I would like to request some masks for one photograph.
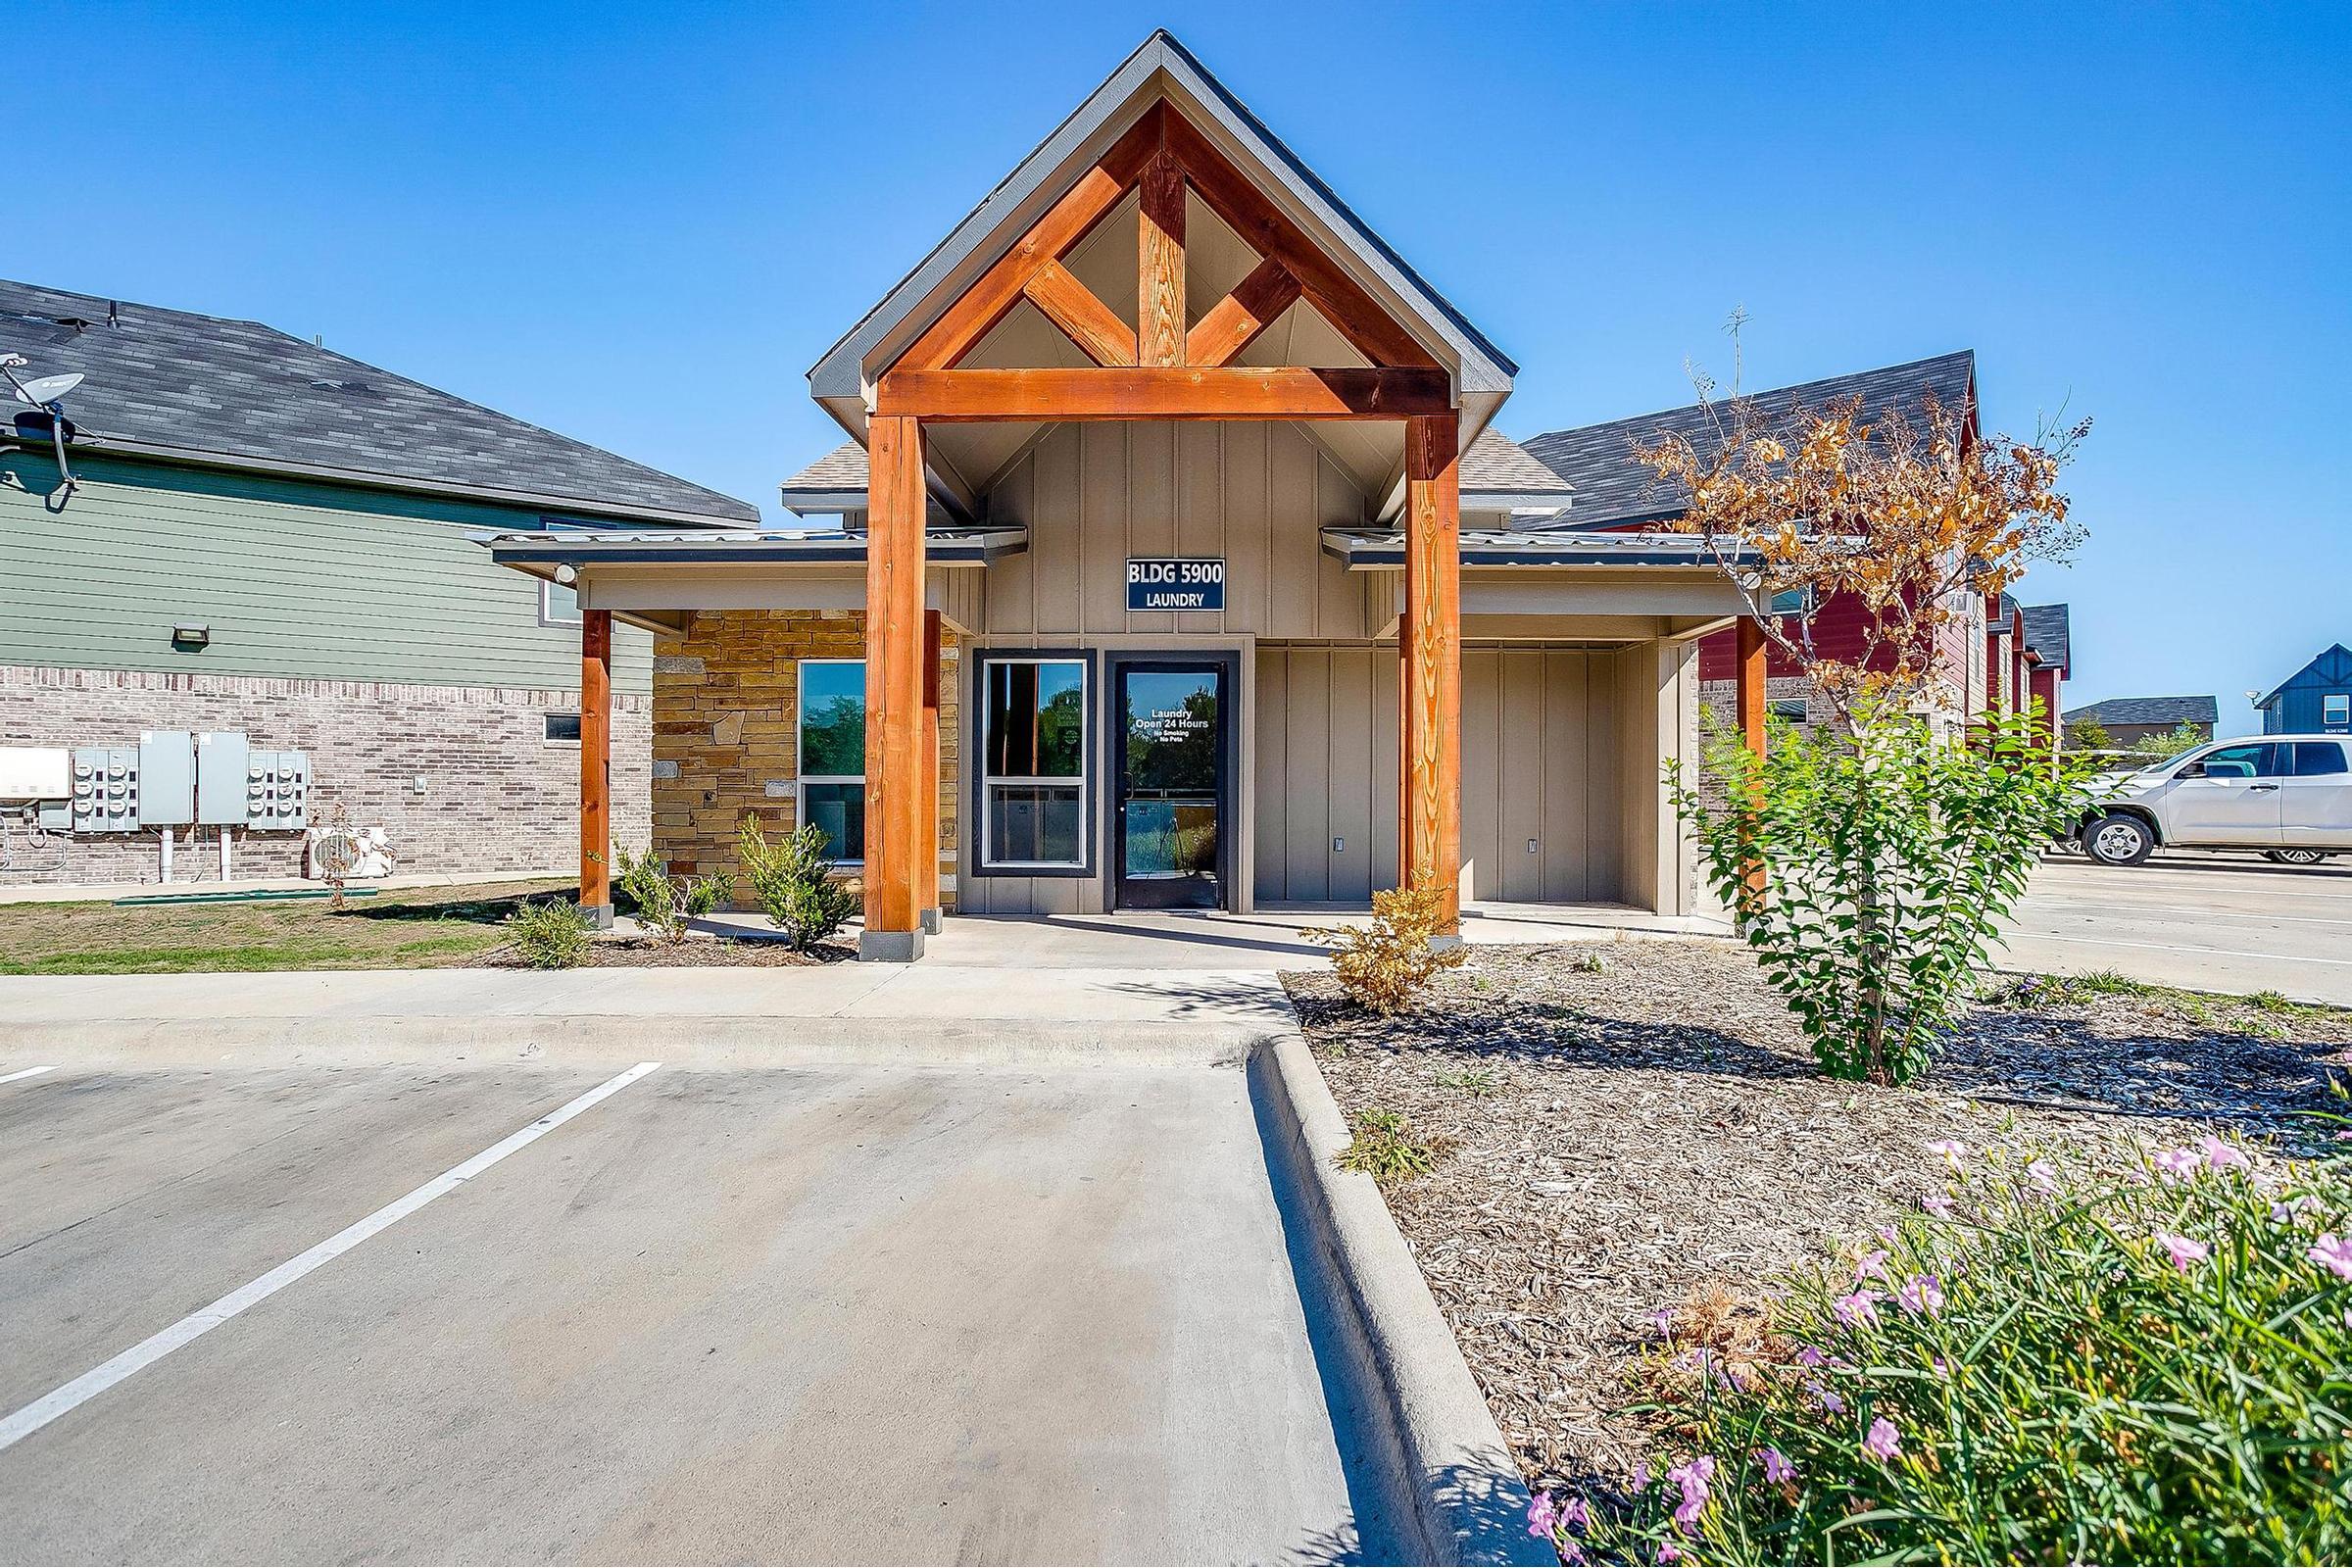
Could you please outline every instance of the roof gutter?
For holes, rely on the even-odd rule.
[[[107,456],[126,456],[177,466],[312,480],[378,491],[456,498],[495,505],[678,524],[693,527],[740,529],[758,524],[756,508],[748,517],[685,512],[539,492],[514,490],[435,479],[392,476],[365,470],[266,459],[91,434],[84,429],[72,442],[74,448]],[[12,430],[0,430],[0,450],[46,451],[45,447],[26,441]]]

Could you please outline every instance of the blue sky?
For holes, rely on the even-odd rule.
[[[1167,25],[1524,368],[1501,427],[1516,436],[1689,402],[1688,359],[1728,373],[1724,317],[1745,307],[1747,384],[1765,387],[1973,346],[1989,424],[2023,431],[2060,405],[2098,421],[2069,483],[2093,536],[2074,568],[2039,572],[2026,597],[2072,600],[2078,666],[2068,697],[2216,692],[2229,728],[2254,723],[2243,698],[2352,632],[2352,449],[2336,389],[2352,357],[2352,9],[1853,7],[1228,5],[122,5],[83,2],[24,12],[10,89],[16,164],[0,275],[261,320],[773,508],[774,482],[837,438],[802,379],[810,363],[1153,26]]]

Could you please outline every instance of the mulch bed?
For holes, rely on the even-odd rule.
[[[1937,1139],[2080,1147],[2184,1138],[2207,1129],[2312,1144],[2327,1135],[2306,1113],[2340,1108],[2326,1084],[2352,1071],[2352,1013],[2148,996],[2047,1001],[2033,995],[1977,1008],[1931,1077],[1900,1091],[1823,1079],[1782,1004],[1741,948],[1714,941],[1486,949],[1440,980],[1415,1013],[1383,1020],[1348,1004],[1329,971],[1284,976],[1333,1092],[1349,1116],[1386,1108],[1445,1151],[1431,1174],[1385,1184],[1388,1200],[1523,1468],[1535,1485],[1602,1490],[1643,1476],[1648,1440],[1631,1374],[1655,1334],[1651,1314],[1714,1281],[1751,1292],[1775,1271],[1869,1232],[1941,1183],[1941,1161],[1924,1148]]]
[[[697,933],[674,946],[644,938],[604,938],[593,943],[582,968],[728,967],[792,967],[808,966],[855,959],[855,949],[837,944],[822,944],[812,953],[797,952],[783,942],[723,939]],[[488,953],[479,959],[482,966],[509,968],[527,967],[511,944]]]

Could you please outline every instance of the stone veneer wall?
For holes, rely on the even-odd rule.
[[[314,822],[332,802],[345,805],[355,826],[381,825],[398,857],[397,873],[466,874],[577,871],[578,746],[545,740],[545,714],[578,710],[578,691],[229,676],[0,665],[0,746],[137,745],[141,730],[244,730],[254,748],[306,750],[312,758]],[[32,842],[12,824],[10,863],[0,865],[0,885],[157,881],[160,833],[82,835]],[[650,700],[641,694],[614,696],[612,761],[613,821],[624,842],[644,843],[648,834]],[[233,871],[239,878],[300,875],[302,834],[240,832],[234,838]],[[217,830],[206,828],[192,850],[182,829],[174,881],[218,876]]]
[[[654,848],[678,875],[727,873],[738,877],[737,906],[748,906],[748,889],[741,884],[737,848],[741,817],[756,812],[770,833],[798,826],[798,661],[804,658],[864,658],[863,612],[849,611],[697,611],[683,635],[657,635],[654,656],[651,794]],[[960,650],[953,630],[942,631],[940,805],[942,898],[952,907],[958,829],[958,670]]]

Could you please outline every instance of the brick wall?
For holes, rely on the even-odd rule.
[[[314,821],[335,801],[345,805],[356,826],[382,825],[404,873],[576,872],[577,863],[578,747],[545,741],[545,714],[578,710],[578,691],[132,672],[0,665],[0,745],[135,745],[141,729],[243,730],[256,748],[306,750],[312,759]],[[0,883],[155,882],[159,874],[159,833],[81,835],[36,847],[16,834],[12,865],[0,865]],[[621,693],[614,698],[612,757],[613,821],[625,843],[647,840],[650,700]],[[237,833],[233,868],[239,877],[300,874],[301,834]],[[175,860],[175,879],[217,876],[216,829],[203,829],[204,844]]]
[[[651,809],[654,847],[676,874],[739,873],[738,838],[742,816],[757,813],[769,834],[798,826],[798,661],[805,658],[863,659],[863,612],[851,611],[698,611],[682,635],[657,636],[653,673]],[[959,647],[952,629],[942,636],[940,807],[943,902],[950,905],[956,855]],[[738,904],[749,892],[738,881]]]

